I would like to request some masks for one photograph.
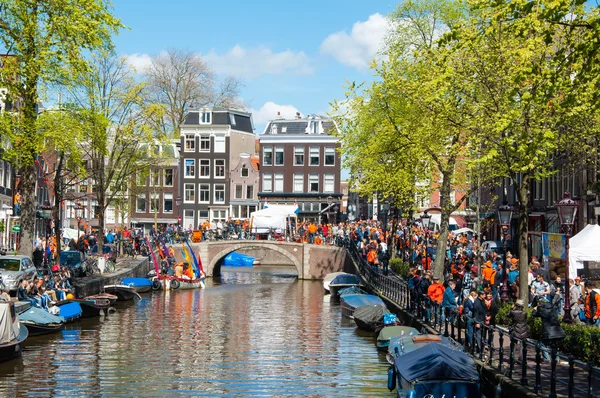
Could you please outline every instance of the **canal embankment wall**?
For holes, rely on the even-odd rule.
[[[132,277],[145,277],[151,268],[151,263],[147,257],[139,257],[137,258],[123,261],[119,263],[118,268],[115,272],[108,274],[90,276],[76,279],[72,284],[75,289],[75,295],[77,298],[81,298],[102,292],[105,285],[119,284],[123,278]],[[155,267],[152,264],[152,269]]]

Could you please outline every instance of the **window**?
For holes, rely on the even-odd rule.
[[[334,174],[325,174],[324,177],[324,185],[323,192],[331,193],[335,192],[335,178]]]
[[[263,152],[263,165],[266,166],[272,166],[273,164],[273,160],[272,155],[273,157],[272,148],[273,147],[264,147]]]
[[[146,199],[145,194],[138,194],[136,198],[136,212],[141,213],[145,213],[146,211]]]
[[[284,178],[283,173],[275,173],[275,181],[274,192],[283,192],[284,190]]]
[[[283,166],[284,164],[284,148],[282,147],[276,147],[275,150],[275,165],[278,166]]]
[[[184,160],[185,166],[184,177],[187,178],[194,178],[195,176],[195,160],[193,159],[186,159]]]
[[[210,150],[210,135],[201,135],[200,138],[200,151],[203,152],[209,152]]]
[[[226,210],[213,210],[213,219],[212,221],[216,222],[221,221],[225,221],[226,219]]]
[[[241,207],[241,217],[243,218],[247,218],[249,217],[248,212],[248,206],[244,206],[246,205],[242,206]]]
[[[199,162],[199,176],[202,178],[209,178],[210,176],[210,160],[208,159],[200,159]]]
[[[194,203],[195,201],[195,184],[186,184],[188,183],[184,184],[184,202],[187,203]]]
[[[225,160],[223,159],[216,159],[215,162],[215,178],[225,178]]]
[[[154,170],[151,174],[151,181],[153,185],[158,187],[161,186],[160,176],[161,176],[160,170]]]
[[[214,187],[214,203],[225,203],[225,184],[215,184]]]
[[[236,184],[235,189],[235,199],[242,199],[243,191],[243,185],[240,184]]]
[[[210,184],[199,184],[199,203],[210,203]]]
[[[294,186],[293,191],[296,192],[304,192],[304,175],[302,174],[294,174]]]
[[[150,212],[153,213],[158,212],[159,208],[159,194],[155,193],[152,193],[150,196]]]
[[[304,164],[304,155],[305,151],[304,147],[295,147],[294,150],[294,165],[299,166],[303,166]]]
[[[11,188],[11,183],[12,177],[11,166],[8,162],[6,165],[6,173],[5,173],[7,177],[6,180],[6,188]]]
[[[232,206],[232,218],[240,218],[239,213],[240,215],[240,206]]]
[[[277,134],[278,132],[278,128],[277,124],[273,124],[271,127],[271,134]]]
[[[194,210],[188,209],[187,209],[183,211],[183,225],[185,228],[189,228],[193,227],[194,221]]]
[[[229,114],[230,123],[232,126],[236,126],[236,122],[235,115],[230,113]]]
[[[272,174],[268,173],[264,173],[266,174],[263,174],[263,192],[272,192]]]
[[[138,171],[137,173],[136,171],[136,185],[139,186],[144,186],[146,182],[146,180],[145,176],[142,171]]]
[[[319,147],[310,147],[309,152],[310,150],[310,166],[319,166],[319,151],[320,153]]]
[[[249,214],[256,211],[256,206],[254,205],[249,205],[248,208],[248,212]]]
[[[173,194],[171,193],[164,193],[163,202],[163,213],[173,213]]]
[[[173,169],[164,169],[164,186],[167,187],[172,187],[173,185]]]
[[[319,175],[317,174],[310,174],[309,177],[309,191],[312,192],[319,192]]]
[[[200,123],[203,124],[210,124],[211,122],[211,112],[202,112],[201,114]]]
[[[201,210],[198,212],[199,216],[199,220],[205,220],[209,218],[209,211],[207,210]]]
[[[87,182],[81,182],[79,186],[79,192],[82,193],[87,193],[88,191],[88,187]]]
[[[335,164],[335,148],[333,147],[325,147],[324,150],[324,154],[325,158],[324,162],[325,166],[334,166]]]
[[[254,199],[254,186],[252,185],[247,185],[246,188],[246,199]]]
[[[241,169],[241,177],[248,177],[249,175],[249,169],[245,166],[247,165],[243,165]]]
[[[214,150],[215,153],[226,153],[225,136],[215,136],[214,141],[215,141]]]
[[[195,136],[193,135],[185,135],[185,146],[184,151],[187,152],[194,152],[195,150]]]

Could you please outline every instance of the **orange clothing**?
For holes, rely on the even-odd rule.
[[[370,263],[374,263],[376,258],[376,254],[375,250],[371,249],[367,254],[367,261]]]
[[[491,267],[491,265],[486,264],[486,268],[483,269],[482,273],[484,280],[486,280],[490,282],[490,284],[494,284],[495,280],[496,271]]]
[[[317,227],[315,224],[310,224],[308,227],[308,229],[309,233],[313,234],[316,233],[318,228]]]
[[[589,319],[596,318],[600,318],[600,294],[596,293],[595,294],[591,293],[587,294],[587,295],[585,299],[585,317]],[[592,298],[592,294],[594,295],[595,307],[595,314],[592,314],[592,304],[593,306]]]
[[[444,288],[442,284],[438,283],[432,283],[429,287],[427,292],[428,296],[431,300],[436,302],[440,305],[443,299],[444,289]]]
[[[195,278],[194,277],[194,274],[192,268],[190,267],[188,267],[184,274],[191,279]]]

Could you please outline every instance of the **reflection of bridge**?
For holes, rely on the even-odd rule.
[[[235,251],[243,254],[247,254],[261,259],[261,265],[286,265],[295,266],[298,274],[298,279],[321,279],[329,273],[341,271],[351,264],[344,248],[329,246],[271,241],[256,241],[232,240],[228,241],[207,242],[192,244],[194,251],[200,253],[207,277],[220,273],[221,260],[228,254]]]

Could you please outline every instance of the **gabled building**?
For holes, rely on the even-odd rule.
[[[276,119],[269,122],[260,138],[260,173],[261,177],[258,201],[279,204],[298,204],[300,210],[298,216],[299,220],[318,222],[334,222],[340,219],[337,213],[340,207],[342,195],[340,188],[341,164],[339,153],[340,144],[338,138],[332,134],[337,131],[333,120],[319,115],[310,115],[304,118],[298,113],[294,119]]]
[[[202,109],[189,111],[180,129],[180,137],[181,141],[180,158],[179,190],[182,200],[182,224],[184,228],[197,228],[205,221],[215,222],[220,221],[225,221],[233,215],[230,206],[231,191],[230,176],[232,167],[239,165],[240,153],[254,154],[255,138],[251,115],[247,113],[233,110],[222,110]]]
[[[256,155],[251,155],[247,153],[240,153],[238,156],[238,164],[232,163],[230,175],[230,217],[234,219],[248,219],[251,213],[258,209],[258,191],[260,178],[259,171],[259,157]]]

